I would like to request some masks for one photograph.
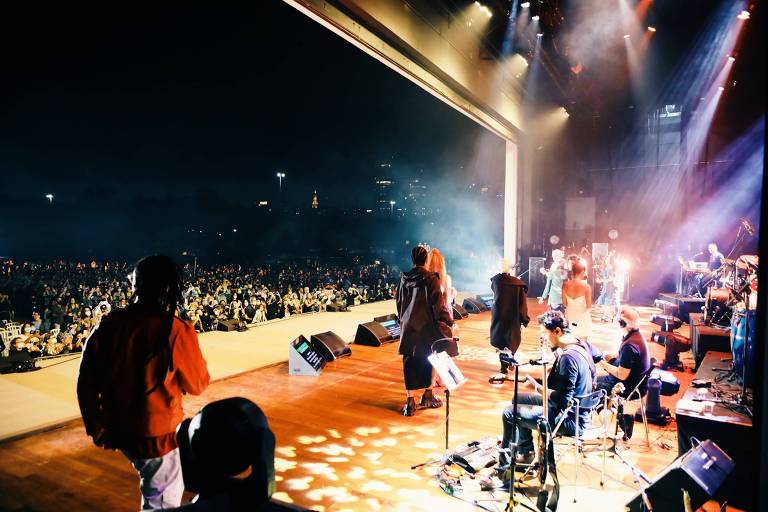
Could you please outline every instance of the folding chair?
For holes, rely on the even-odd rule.
[[[643,402],[643,394],[640,389],[643,383],[644,383],[649,379],[651,374],[655,368],[653,366],[640,380],[636,386],[624,399],[624,402],[631,403],[637,400],[639,404],[640,411],[645,430],[646,443],[649,448],[651,446],[649,438],[649,431],[645,406]]]
[[[608,429],[609,423],[606,418],[601,418],[601,427],[592,427],[591,422],[581,431],[578,419],[583,410],[589,410],[588,417],[591,418],[597,411],[598,407],[602,406],[602,411],[607,411],[607,393],[601,389],[589,394],[572,398],[562,414],[552,433],[553,440],[564,439],[572,440],[574,451],[574,504],[577,500],[578,477],[581,461],[580,452],[583,452],[583,443],[592,443],[600,441],[603,458],[601,473],[601,486],[605,478],[606,446],[608,435]],[[574,435],[572,436],[559,432],[565,419],[572,409],[575,413],[576,422]]]

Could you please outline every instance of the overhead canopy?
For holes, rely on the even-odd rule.
[[[443,8],[440,2],[388,0],[284,0],[290,5],[309,16],[437,97],[508,141],[517,142],[523,129],[520,109],[522,89],[518,74],[525,64],[522,58],[513,58],[506,62],[500,61],[483,46],[483,32],[490,19],[489,12],[476,3],[469,3],[462,10]]]

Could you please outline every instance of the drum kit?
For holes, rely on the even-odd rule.
[[[747,310],[755,310],[757,301],[757,274],[759,259],[757,255],[743,255],[735,259],[723,259],[721,267],[716,272],[716,278],[711,282],[715,285],[707,288],[704,312],[704,320],[709,325],[717,325],[730,328],[735,314]]]

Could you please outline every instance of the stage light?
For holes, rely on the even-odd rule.
[[[45,195],[45,198],[49,200],[49,204],[52,204],[52,202],[54,198],[53,194],[49,194],[51,193]]]
[[[534,21],[538,22],[540,18],[539,15],[535,15],[531,18],[532,20],[533,21]]]
[[[522,3],[521,4],[521,8],[524,9],[528,9],[530,6],[530,2],[524,2]]]
[[[537,33],[537,37],[539,38],[543,37],[543,33]]]
[[[629,39],[630,37],[630,35],[628,34],[626,34],[622,37],[625,39]]]
[[[724,87],[723,86],[719,86],[718,89],[718,91],[723,91],[724,89]]]
[[[652,26],[648,26],[647,29],[650,32],[656,32],[656,28]]]
[[[729,56],[728,59],[729,62],[733,62],[735,61],[735,57],[731,56]]]
[[[486,6],[482,4],[478,1],[473,2],[488,18],[492,17],[492,11]]]
[[[750,14],[748,11],[744,10],[742,11],[741,11],[737,17],[737,19],[742,20],[746,20],[750,19]]]

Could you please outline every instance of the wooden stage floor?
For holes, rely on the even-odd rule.
[[[433,468],[411,471],[410,466],[442,455],[444,409],[420,410],[415,417],[404,418],[399,411],[404,401],[401,366],[396,343],[377,348],[353,345],[353,356],[331,363],[319,378],[289,376],[286,362],[214,382],[201,397],[185,397],[185,413],[191,416],[207,402],[231,396],[249,397],[263,408],[277,437],[277,498],[323,511],[461,511],[478,509],[445,494],[436,484]],[[78,419],[60,428],[0,444],[0,510],[18,511],[137,510],[139,501],[138,478],[122,454],[97,449],[86,436]],[[511,399],[511,386],[492,387],[487,378],[497,369],[498,359],[488,342],[489,312],[460,321],[462,353],[457,362],[470,381],[451,396],[451,445],[501,434],[501,412]],[[560,510],[619,510],[634,493],[635,484],[627,468],[609,456],[605,489],[599,487],[599,473],[582,466],[579,476],[578,502],[574,504],[574,455],[566,453],[559,466],[561,486]],[[635,435],[625,449],[626,458],[651,477],[657,474],[678,455],[674,422],[664,428],[651,426],[651,448],[646,447],[642,425],[635,424]],[[602,349],[615,351],[621,336],[615,327],[597,323],[592,341]],[[533,351],[536,345],[537,329],[536,321],[524,332],[523,351]],[[655,358],[663,358],[663,347],[650,343]],[[679,374],[683,390],[692,376],[690,371]],[[590,453],[586,460],[599,467],[600,456]],[[544,307],[530,301],[532,317]],[[676,397],[663,397],[663,404],[672,407]],[[649,338],[650,324],[644,322],[644,329]],[[652,310],[642,309],[646,321]],[[485,505],[496,511],[492,502]]]

